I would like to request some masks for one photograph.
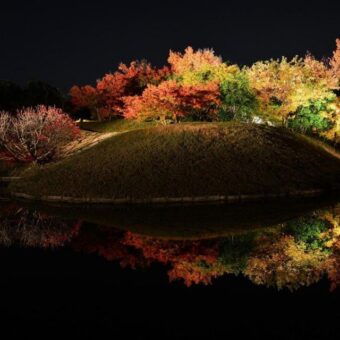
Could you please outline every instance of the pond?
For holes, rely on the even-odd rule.
[[[340,201],[337,197],[329,199],[311,199],[226,205],[209,205],[158,207],[141,206],[133,207],[48,205],[3,199],[0,203],[0,245],[2,270],[1,283],[7,319],[15,324],[19,321],[28,328],[40,323],[42,328],[55,329],[55,334],[62,334],[66,328],[85,337],[99,337],[102,331],[123,332],[126,336],[159,335],[163,338],[177,336],[209,337],[231,329],[254,336],[270,330],[270,334],[295,337],[311,332],[326,338],[337,334],[336,314],[330,312],[330,305],[339,303],[340,267]],[[319,322],[324,318],[330,323],[326,333]],[[16,327],[9,327],[14,334],[23,330]],[[266,317],[271,326],[265,327],[262,322]],[[316,309],[316,302],[325,304],[322,309]],[[290,308],[291,320],[283,311]]]

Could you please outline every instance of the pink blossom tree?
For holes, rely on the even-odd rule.
[[[27,108],[20,111],[14,116],[6,112],[0,112],[0,148],[3,152],[0,155],[0,159],[12,159],[25,162],[34,161],[38,163],[44,163],[52,160],[56,158],[62,146],[78,137],[80,133],[79,129],[71,118],[60,109],[53,107],[48,107],[40,105],[34,108]]]

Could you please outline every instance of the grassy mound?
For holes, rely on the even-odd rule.
[[[9,162],[1,161],[0,159],[0,177],[15,176],[19,176],[20,172],[27,168],[27,163],[13,162]]]
[[[101,122],[97,121],[85,121],[80,124],[80,129],[96,132],[102,133],[115,132],[123,132],[141,129],[151,127],[155,125],[155,122],[141,122],[133,120],[119,119],[114,120]]]
[[[22,192],[36,196],[45,195],[60,195],[72,197],[97,198],[126,198],[179,197],[217,195],[284,193],[297,190],[328,188],[335,184],[339,185],[340,161],[305,139],[284,129],[256,125],[236,123],[204,123],[200,124],[181,124],[133,131],[112,137],[89,149],[60,162],[28,171],[23,179],[11,184],[10,189],[16,192]]]

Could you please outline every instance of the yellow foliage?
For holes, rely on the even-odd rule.
[[[244,274],[250,278],[255,284],[263,284],[269,286],[275,286],[279,289],[286,287],[291,290],[299,288],[301,286],[307,286],[319,280],[324,272],[324,265],[327,255],[319,250],[307,250],[301,244],[297,244],[292,236],[281,235],[277,240],[273,242],[272,237],[264,237],[260,239],[256,249],[249,259]]]
[[[171,69],[174,75],[182,84],[191,86],[213,81],[219,83],[229,79],[234,75],[240,71],[239,67],[236,65],[228,65],[222,61],[221,57],[215,55],[213,50],[207,49],[194,51],[192,47],[187,47],[183,55],[182,53],[170,51],[168,61],[171,66]]]
[[[329,105],[330,108],[329,113],[326,113],[327,117],[332,123],[333,125],[331,129],[320,134],[329,140],[330,140],[338,144],[340,143],[340,99],[338,96],[335,101]]]
[[[337,82],[326,65],[316,60],[308,54],[305,59],[296,57],[289,61],[284,57],[280,60],[261,61],[256,63],[251,67],[246,69],[250,82],[251,87],[255,90],[260,100],[260,105],[263,112],[275,119],[286,121],[290,114],[294,113],[300,105],[305,105],[311,100],[316,100],[325,98],[330,96],[331,90],[337,88]]]

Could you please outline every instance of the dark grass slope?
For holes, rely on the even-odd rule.
[[[11,184],[10,190],[38,196],[47,195],[92,198],[124,198],[181,197],[215,195],[283,193],[299,190],[328,189],[339,184],[340,162],[316,145],[282,128],[236,123],[220,124],[206,123],[204,124],[181,124],[133,131],[110,138],[90,149],[57,163],[28,171],[23,179]]]
[[[116,119],[111,121],[105,121],[101,122],[97,121],[84,121],[79,124],[80,128],[85,130],[102,133],[115,132],[122,132],[142,129],[145,128],[155,126],[157,122],[141,122],[134,120],[120,119]]]

